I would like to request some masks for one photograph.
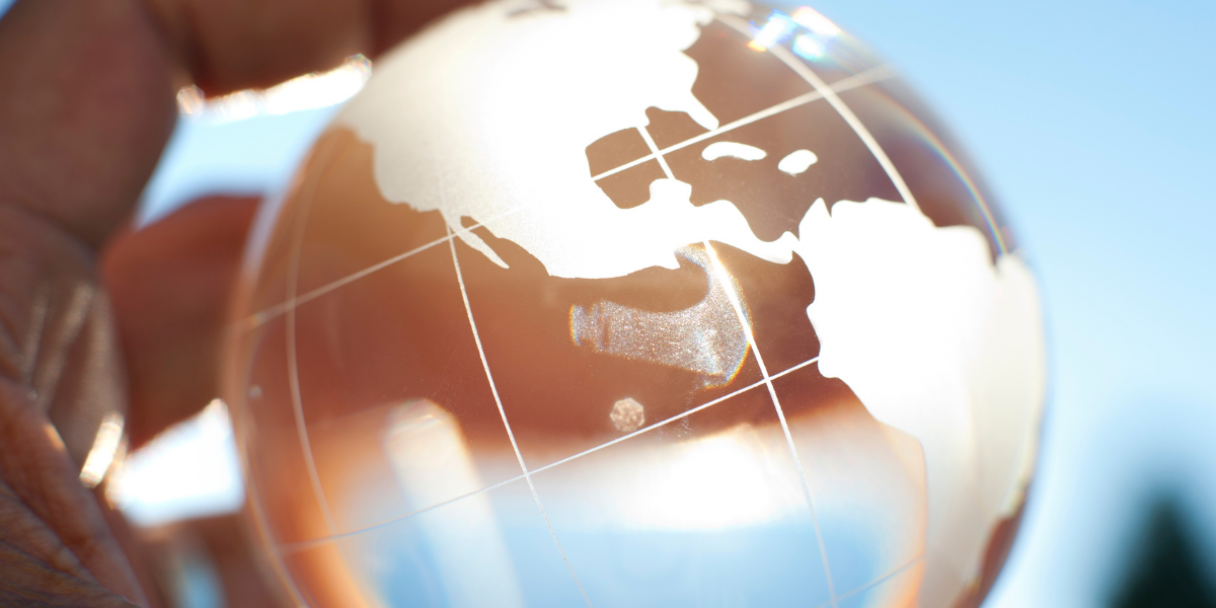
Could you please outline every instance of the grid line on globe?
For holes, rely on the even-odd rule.
[[[896,171],[881,149],[856,118],[835,95],[834,87],[825,83],[804,66],[787,55],[784,56],[778,52],[785,50],[778,47],[769,49],[801,78],[805,79],[815,90],[733,122],[727,125],[660,150],[645,128],[638,129],[650,148],[650,155],[623,165],[593,177],[593,182],[628,169],[632,166],[653,159],[658,160],[668,178],[675,178],[663,157],[667,153],[730,131],[734,129],[772,116],[782,111],[821,99],[828,101],[839,114],[846,119],[859,137],[863,139],[879,161],[901,190],[906,202],[915,206],[914,200]],[[753,352],[756,357],[775,408],[777,412],[802,483],[803,489],[815,528],[819,547],[827,577],[830,598],[829,605],[836,606],[836,594],[830,572],[830,564],[814,512],[813,495],[806,481],[796,449],[777,396],[772,386],[772,379],[764,367],[759,350],[755,344],[745,320],[740,315],[740,322],[749,338]],[[317,288],[299,297],[292,297],[287,303],[285,312],[290,315],[292,310],[300,304],[329,292],[351,281],[363,277],[370,272],[405,258],[412,254],[446,242],[452,242],[456,235],[449,232],[448,236],[407,252],[400,257],[391,259],[322,287]],[[889,76],[889,69],[885,66],[878,66],[834,85],[841,90],[848,90],[857,86],[863,86]],[[585,599],[586,595],[572,565],[562,549],[556,533],[548,523],[548,517],[544,513],[544,508],[531,482],[527,467],[520,454],[520,465],[524,471],[521,477],[527,480],[535,498],[538,508],[545,519],[556,545]],[[313,485],[324,510],[328,513],[329,508],[312,462],[312,454],[309,450],[305,456],[309,463],[310,481]],[[301,408],[297,415],[304,446],[308,446],[307,431]],[[740,24],[737,20],[726,18],[720,20],[739,32],[746,34],[746,24]],[[508,434],[512,436],[513,447],[517,450],[505,411],[502,415]],[[301,212],[300,237],[302,239],[303,219],[307,217],[307,207]],[[491,378],[489,383],[493,384],[490,370],[484,358],[484,352],[481,352],[483,362],[486,366],[486,375]],[[642,433],[659,425],[653,425],[637,431]],[[333,529],[330,538],[338,537],[337,530]],[[470,324],[473,324],[472,311],[468,309]],[[264,321],[265,315],[259,312],[259,322]],[[294,342],[290,347],[294,360]],[[497,391],[492,388],[496,401],[498,398]],[[460,279],[461,289],[464,290],[464,282]],[[480,352],[480,339],[476,338]],[[481,225],[476,223],[470,230]],[[295,332],[289,332],[288,336],[293,336]],[[458,260],[456,273],[459,275]],[[399,521],[407,515],[392,521]],[[457,256],[453,248],[453,257]],[[705,246],[710,249],[708,241]],[[476,337],[475,324],[473,330]],[[299,395],[293,395],[297,400]],[[294,363],[290,369],[294,370]],[[574,460],[575,456],[567,460]],[[591,605],[590,599],[586,602]]]
[[[886,154],[864,125],[848,107],[825,82],[808,67],[797,59],[784,48],[779,46],[769,47],[770,52],[814,88],[817,92],[821,92],[824,97],[862,140],[895,185],[903,202],[919,210],[919,206],[903,179]],[[741,33],[746,34],[748,30],[748,24],[737,19],[726,17],[721,21]]]
[[[869,511],[882,503],[875,498],[888,495],[905,501],[927,477],[931,489],[940,482],[942,455],[912,455],[935,447],[900,423],[899,416],[881,408],[885,394],[851,384],[850,376],[833,376],[842,369],[840,350],[824,356],[820,342],[824,334],[811,306],[804,309],[816,326],[808,339],[806,327],[786,333],[779,327],[798,306],[769,301],[773,279],[751,276],[748,264],[773,263],[772,250],[794,242],[792,273],[808,264],[815,282],[809,294],[836,289],[828,272],[817,270],[812,231],[811,216],[820,212],[825,219],[834,205],[845,215],[858,208],[902,218],[908,215],[889,204],[905,207],[935,230],[956,226],[979,229],[980,241],[988,238],[993,262],[1010,258],[1005,235],[978,188],[934,132],[922,122],[914,122],[960,180],[976,213],[949,208],[954,202],[926,185],[925,167],[905,164],[915,157],[899,139],[892,139],[891,122],[872,134],[862,117],[874,118],[873,100],[892,94],[886,84],[895,77],[885,65],[872,63],[852,71],[837,69],[832,82],[811,69],[812,56],[795,48],[806,38],[770,41],[759,50],[754,46],[777,21],[792,28],[790,17],[774,11],[767,26],[759,29],[741,17],[719,13],[699,23],[695,49],[678,48],[695,59],[708,78],[714,78],[715,56],[724,45],[751,46],[748,57],[772,57],[811,89],[782,97],[742,113],[721,112],[722,105],[710,106],[723,121],[710,126],[691,109],[682,118],[677,108],[657,103],[646,110],[648,122],[604,136],[585,150],[591,172],[583,178],[598,186],[623,211],[647,203],[638,185],[649,184],[652,201],[683,182],[702,183],[692,160],[714,162],[723,155],[748,161],[765,157],[767,147],[740,143],[787,128],[791,121],[809,121],[843,148],[804,144],[783,158],[779,168],[792,179],[817,162],[826,167],[864,186],[839,185],[813,203],[797,234],[768,232],[765,222],[796,220],[797,210],[743,208],[742,216],[765,242],[758,252],[717,236],[699,238],[675,252],[676,264],[661,266],[667,274],[629,274],[630,284],[646,286],[650,276],[672,285],[673,293],[706,294],[695,307],[687,296],[662,296],[647,305],[616,287],[610,272],[606,296],[571,296],[595,278],[552,272],[548,259],[499,232],[532,216],[543,200],[525,201],[487,215],[466,214],[458,217],[423,215],[417,201],[382,190],[370,198],[398,204],[375,210],[387,223],[368,225],[373,239],[392,232],[384,208],[408,209],[397,214],[414,222],[401,240],[364,248],[378,257],[346,257],[331,241],[341,230],[330,225],[340,219],[327,207],[320,216],[313,213],[317,189],[330,188],[326,205],[333,205],[335,189],[349,183],[350,165],[365,166],[381,152],[349,139],[352,132],[363,142],[380,141],[362,131],[354,118],[341,118],[336,133],[323,136],[301,181],[294,186],[295,197],[278,211],[287,219],[286,277],[277,300],[273,281],[262,294],[255,294],[234,327],[239,344],[271,344],[281,331],[282,355],[270,345],[249,373],[249,386],[236,393],[269,404],[274,390],[254,383],[272,384],[285,375],[287,412],[277,413],[255,403],[241,411],[242,438],[253,436],[246,429],[258,429],[258,440],[243,440],[242,458],[252,475],[250,496],[255,512],[288,516],[284,521],[259,516],[280,571],[291,581],[291,593],[310,605],[329,606],[334,598],[362,596],[413,597],[422,604],[483,605],[479,589],[469,587],[468,566],[454,566],[463,560],[488,564],[479,573],[505,591],[494,600],[511,607],[541,591],[531,582],[550,559],[537,552],[521,563],[520,544],[532,528],[518,527],[522,512],[504,510],[496,516],[513,518],[510,539],[488,522],[496,515],[487,509],[516,509],[527,503],[537,515],[579,597],[587,605],[617,605],[634,590],[606,583],[623,574],[611,570],[630,566],[606,562],[588,533],[623,520],[627,525],[614,533],[633,539],[638,533],[635,525],[666,527],[692,539],[708,530],[729,529],[779,515],[789,520],[780,542],[756,535],[743,542],[790,552],[764,559],[768,566],[784,566],[781,582],[765,585],[756,577],[750,587],[726,588],[742,579],[732,574],[726,587],[714,584],[683,588],[685,592],[721,600],[789,596],[793,588],[773,587],[803,578],[798,604],[821,607],[894,606],[919,592],[920,602],[934,605],[949,597],[951,606],[970,606],[981,599],[1003,557],[1020,513],[1022,494],[1015,494],[1013,506],[997,512],[1004,518],[984,541],[982,562],[971,561],[974,571],[949,571],[951,554],[928,552],[915,527],[904,532],[884,557],[859,552],[887,541],[851,535],[849,501],[872,501],[855,513],[871,520],[859,523],[874,530],[891,529],[893,519],[933,511],[935,497],[929,494],[929,508],[893,503],[895,516]],[[569,310],[568,336],[581,360],[596,356],[596,364],[585,369],[563,363],[549,368],[528,368],[536,349],[515,353],[509,348],[529,346],[511,334],[511,311],[522,313],[528,303],[547,299],[556,301],[558,310]],[[668,366],[669,372],[647,371],[656,381],[689,383],[683,400],[666,401],[642,384],[607,399],[597,419],[592,412],[596,404],[548,402],[546,395],[563,395],[560,384],[603,383],[595,374],[623,373],[642,364]],[[419,353],[375,351],[364,361],[360,352],[345,353],[343,342],[374,339],[343,336],[342,332],[359,328],[359,315],[372,311],[359,303],[370,294],[396,294],[384,304],[403,307],[381,334],[418,341],[432,352]],[[480,362],[481,389],[470,375],[430,376],[414,400],[392,403],[391,374],[409,368],[408,357],[431,357],[434,369],[469,370],[468,354]],[[880,475],[873,480],[847,481],[855,486],[839,498],[840,475],[852,471],[848,458],[871,458],[867,442],[834,455],[844,437],[864,438],[880,430],[889,462],[861,463],[859,470]],[[673,323],[695,330],[699,347],[677,333],[661,339],[668,342],[640,342],[620,331],[638,332],[640,328],[671,328]],[[538,270],[558,281],[537,294],[519,296],[502,277],[534,275]],[[645,151],[606,167],[592,151],[627,146],[628,131],[644,145]],[[400,562],[390,572],[432,573],[433,579],[391,583],[377,569],[405,558],[437,561],[428,564]],[[449,163],[436,166],[431,176],[441,186],[473,179],[467,168]],[[351,465],[366,460],[370,449],[384,449],[392,469],[380,466],[365,473]],[[666,505],[640,495],[627,504],[612,490],[643,487],[658,490]],[[836,125],[818,110],[826,100],[831,112],[870,157],[863,162]],[[696,185],[689,201],[699,209],[723,208],[707,197],[715,194]],[[447,478],[436,478],[424,463],[444,456],[449,448],[458,450],[446,463]],[[689,319],[720,319],[724,309],[734,321],[734,329],[722,325],[688,326]],[[387,500],[378,486],[390,479],[405,491],[405,497]],[[831,528],[821,526],[817,490],[826,492]],[[478,18],[492,13],[503,2],[460,13],[455,19]],[[899,481],[890,489],[879,487],[897,464],[910,481]],[[369,437],[369,429],[378,433],[382,446],[349,444],[353,436]],[[904,351],[905,360],[935,360],[938,350]],[[840,95],[875,90],[874,95],[849,97],[862,102],[860,117]],[[513,474],[494,454],[505,445],[517,468]],[[294,504],[287,496],[309,486],[318,514],[310,515],[307,497],[296,493]],[[480,555],[461,544],[472,531],[479,531]],[[601,0],[566,0],[571,7],[614,6]],[[728,12],[747,2],[715,1],[705,3]],[[374,377],[380,385],[365,389],[349,383],[360,377]],[[929,547],[942,547],[940,526],[928,533]],[[491,343],[483,344],[484,329],[473,317],[486,314]],[[771,503],[773,515],[755,511],[753,498]],[[519,326],[534,331],[547,327],[521,317]],[[510,389],[507,396],[497,385],[499,365]],[[524,21],[567,18],[546,14],[521,16]],[[539,369],[538,376],[521,383],[520,370]],[[787,394],[798,402],[793,415],[782,406]],[[269,257],[261,264],[278,264],[274,248],[257,254]],[[276,430],[284,420],[293,428],[295,439]],[[488,395],[497,423],[489,421],[483,394]],[[665,11],[702,11],[696,6],[673,5]],[[459,331],[449,317],[460,314],[468,325]],[[648,540],[628,540],[631,552],[647,546]],[[954,553],[964,561],[975,560],[974,549]],[[697,557],[704,549],[686,554],[684,561],[723,559]],[[583,514],[571,510],[573,504],[597,505]],[[708,479],[703,477],[709,463],[722,469]],[[768,488],[746,484],[759,473]],[[416,287],[390,287],[412,276]],[[350,487],[372,492],[355,501]],[[875,181],[871,165],[889,180],[884,184]],[[274,358],[282,356],[285,367],[276,376]],[[301,281],[302,259],[309,265],[308,281]],[[832,428],[843,421],[870,427]],[[806,511],[805,517],[791,515],[791,504]],[[368,196],[360,190],[349,195],[352,202]],[[565,433],[560,441],[545,438],[545,433]],[[799,497],[783,494],[792,481]],[[727,142],[719,136],[736,131],[741,134]],[[644,572],[635,572],[629,580],[648,580]],[[766,355],[773,346],[773,362],[761,356],[763,342]],[[651,5],[651,0],[639,0],[633,10]],[[883,139],[897,148],[889,153],[879,141]],[[788,83],[771,91],[799,90]],[[450,258],[435,247],[447,242]],[[753,446],[749,455],[731,446]],[[555,598],[563,592],[549,590],[543,597]],[[348,395],[332,392],[344,386],[353,392]],[[896,165],[910,171],[907,183]],[[472,283],[461,270],[467,261]],[[791,348],[791,338],[808,342]],[[373,77],[372,95],[381,94]],[[368,427],[374,419],[387,428]],[[451,286],[460,294],[453,305]],[[400,596],[409,587],[416,596]],[[826,311],[820,297],[813,304]],[[401,329],[409,323],[424,329]],[[782,371],[770,375],[769,364]],[[271,472],[289,476],[275,480]],[[661,549],[656,563],[665,563]],[[303,476],[292,482],[292,471]],[[588,388],[587,395],[604,396]],[[817,567],[823,575],[809,575]],[[437,224],[443,236],[433,234]],[[838,559],[842,569],[833,573]],[[704,350],[711,343],[718,351]],[[708,560],[701,567],[715,567]]]
[[[848,90],[893,77],[888,66],[878,66],[829,86],[815,76],[807,67],[791,62],[792,58],[778,54],[785,49],[775,47],[769,49],[800,77],[806,80],[815,90],[757,112],[716,129],[659,150],[645,128],[638,129],[651,148],[649,155],[619,166],[592,177],[593,182],[616,174],[653,159],[658,161],[669,179],[675,178],[663,157],[668,153],[767,118],[796,107],[819,100],[828,101],[838,113],[848,121],[859,137],[867,141],[867,147],[872,146],[871,153],[881,152],[881,148],[868,135],[861,124],[835,96],[835,92]],[[736,392],[655,424],[649,425],[625,436],[554,463],[546,465],[537,471],[550,469],[559,465],[624,441],[727,400],[733,396],[766,385],[774,406],[781,418],[782,426],[797,466],[807,500],[807,506],[814,518],[813,496],[801,470],[801,465],[797,458],[797,452],[782,413],[778,398],[772,386],[772,379],[792,372],[816,361],[816,357],[782,372],[776,376],[770,376],[763,368],[763,363],[758,361],[762,368],[763,380],[740,389]],[[439,245],[452,242],[457,236],[450,231],[447,236],[413,249],[400,255],[312,290],[305,294],[292,297],[281,306],[282,313],[291,316],[297,306],[324,295],[370,273],[405,259],[412,255]],[[522,479],[528,481],[531,488],[530,473],[521,456],[519,456],[523,473],[519,476],[427,508],[426,510],[440,507],[483,492],[487,492],[510,482]],[[539,497],[531,487],[538,508],[541,512],[557,547],[589,606],[591,605],[573,567],[561,546],[556,533],[549,524]],[[329,536],[305,543],[310,547],[315,543],[335,540],[380,528],[402,520],[418,513],[414,512],[377,525],[366,530],[338,533],[334,527]],[[311,450],[305,452],[309,470],[310,480],[326,513],[329,509],[312,460]],[[905,202],[914,200],[906,189],[894,168],[884,154],[874,154],[905,195]],[[829,561],[820,537],[819,547],[828,576],[830,599],[821,606],[835,606],[838,598],[831,579]],[[297,392],[293,397],[300,408],[297,413],[303,445],[308,446],[307,427]],[[250,317],[253,324],[261,324],[271,317],[273,308]],[[746,26],[733,19],[720,20],[741,33],[746,33]],[[303,238],[303,228],[307,215],[307,205],[301,211],[298,238]],[[889,573],[853,591],[862,590],[887,578],[894,573]],[[294,341],[288,348],[292,360],[290,369],[294,376]],[[756,358],[760,360],[760,353],[752,338],[751,345]],[[503,412],[503,422],[507,432],[511,434],[509,422]],[[744,319],[739,319],[750,339],[750,332]],[[491,377],[491,373],[482,353],[487,377]],[[466,228],[471,231],[485,224],[478,223]],[[922,558],[919,554],[908,563],[914,563]],[[471,308],[468,312],[470,324],[473,324]],[[332,527],[332,515],[326,515],[327,519]],[[894,572],[898,572],[908,565],[898,566]],[[294,336],[294,332],[288,331],[289,341]],[[464,287],[463,280],[459,280],[463,291]],[[795,66],[805,69],[805,74]],[[518,209],[503,214],[516,213]],[[479,337],[476,339],[481,352]],[[816,534],[820,533],[816,522]],[[457,254],[453,248],[454,261]],[[497,391],[492,388],[497,400]],[[834,97],[837,103],[831,103]],[[473,330],[476,336],[475,324]],[[824,93],[829,90],[830,95]]]
[[[292,305],[285,311],[287,329],[285,333],[288,382],[291,395],[292,410],[310,485],[318,501],[327,531],[332,535],[336,533],[338,529],[320,481],[305,418],[299,378],[296,321],[297,306]],[[305,227],[313,197],[309,196],[306,200],[302,211],[294,228],[291,249],[291,257],[286,286],[290,295],[297,291],[299,268],[299,254],[304,236]]]
[[[748,321],[735,294],[728,291],[727,295],[742,330],[755,357],[778,418],[796,468],[815,532],[816,540],[823,564],[831,607],[836,608],[837,598],[829,560],[823,541],[823,537],[815,510],[815,500],[810,488],[781,404]],[[673,172],[646,127],[638,127],[639,132],[653,156],[658,162],[667,179],[675,180]],[[710,266],[709,272],[720,274],[725,273],[710,242],[704,240],[705,251],[709,254]],[[725,280],[730,280],[728,274]]]
[[[483,368],[501,418],[522,473],[542,518],[554,543],[582,596],[589,608],[592,604],[569,559],[551,523],[537,492],[526,463],[521,453],[505,411],[491,372],[468,298],[467,289],[461,272],[459,259],[454,241],[449,238],[448,242],[455,271],[469,323]]]
[[[827,553],[815,508],[815,499],[806,478],[806,474],[778,396],[773,384],[773,380],[768,371],[750,325],[736,296],[732,293],[729,297],[733,309],[755,357],[774,408],[796,469],[815,533],[817,545],[822,559],[831,607],[836,608],[837,597]],[[713,272],[721,273],[725,272],[709,241],[705,241],[704,245],[710,256]],[[649,143],[654,143],[647,133],[646,138]]]
[[[443,244],[458,236],[451,234],[414,248],[297,296],[292,296],[280,303],[251,314],[236,325],[235,331],[249,331],[274,318],[285,313],[290,308],[303,304],[352,282],[423,251]],[[816,90],[775,105],[723,126],[659,150],[657,154],[667,154],[799,106],[824,98],[820,91]],[[838,93],[880,82],[895,77],[889,67],[884,65],[872,68],[829,85],[824,85],[825,89]],[[650,160],[656,159],[657,155],[654,153],[620,165],[591,177],[597,182]],[[523,208],[516,208],[483,222],[476,222],[463,230],[471,231],[508,215],[520,212]]]
[[[482,493],[489,492],[510,483],[524,480],[526,476],[522,473],[496,483],[402,515],[398,517],[368,527],[316,538],[311,540],[275,545],[279,552],[290,553],[308,549],[318,545],[374,531],[412,517]],[[682,413],[639,428],[622,436],[560,460],[528,471],[533,474],[546,471],[621,443],[725,402],[732,398],[761,387],[767,383],[762,379],[727,394],[696,406]],[[818,356],[770,376],[770,380],[776,380],[818,362]],[[912,561],[920,559],[917,555]]]

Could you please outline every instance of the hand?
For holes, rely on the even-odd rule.
[[[191,415],[216,395],[216,364],[229,292],[257,199],[218,197],[195,204],[140,232],[124,228],[176,121],[175,91],[192,81],[210,94],[274,84],[297,74],[334,67],[356,51],[374,56],[462,0],[20,0],[0,22],[0,605],[107,607],[150,604],[138,573],[138,555],[119,517],[79,482],[80,468],[96,434],[96,412],[125,411],[132,444],[145,442],[169,424]]]

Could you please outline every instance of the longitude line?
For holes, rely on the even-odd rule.
[[[536,469],[532,472],[541,472],[547,470],[613,446],[632,438],[677,421],[699,412],[760,386],[764,381],[758,381],[747,386],[741,388],[727,395],[717,398],[681,413],[637,430],[607,442]]]
[[[757,112],[711,131],[693,137],[658,151],[608,170],[591,178],[596,181],[664,155],[758,121],[825,97],[818,91],[812,91]],[[286,309],[309,301],[395,263],[454,238],[454,234],[441,238],[317,288],[297,297],[293,295],[288,301],[267,308],[251,315],[243,321],[237,322],[247,325],[246,329],[255,328],[284,313]],[[828,87],[835,92],[841,92],[868,85],[892,77],[888,66],[878,66],[841,80]],[[525,208],[521,207],[503,213],[467,228],[461,227],[461,231],[470,231]]]
[[[726,395],[714,399],[686,411],[640,429],[626,435],[555,462],[549,464],[532,471],[534,473],[547,470],[612,446],[634,437],[682,419],[714,406],[741,394],[765,384],[766,380],[762,379],[751,384],[736,390]],[[776,379],[819,361],[817,356],[813,358],[798,364],[770,377]]]
[[[257,530],[263,541],[274,549],[270,556],[273,566],[281,573],[288,572],[283,553],[274,536],[263,506],[260,489],[251,479],[246,488],[247,499]],[[247,446],[249,442],[249,430],[251,426],[249,407],[242,407],[234,411],[230,409],[230,415],[234,416],[233,423],[234,438],[239,446]],[[284,577],[285,586],[291,599],[299,606],[306,606],[303,596],[295,583]],[[248,452],[244,449],[239,449],[238,456],[242,468],[251,476],[255,474],[250,466]],[[241,421],[235,420],[235,416],[240,416]]]
[[[840,98],[836,91],[806,65],[791,55],[789,51],[780,45],[775,45],[766,49],[820,93],[845,121],[866,146],[890,178],[906,204],[920,212],[919,206],[897,169],[873,136],[860,120]],[[720,21],[740,33],[750,37],[749,26],[738,18],[727,16],[717,16]]]
[[[355,536],[389,526],[409,518],[462,500],[476,495],[494,490],[526,477],[522,474],[480,489],[448,499],[430,506],[415,510],[389,520],[363,528],[317,539],[278,545],[279,551],[292,552],[304,550],[338,539]],[[725,395],[714,399],[681,413],[642,428],[613,440],[560,460],[530,471],[533,474],[545,471],[589,455],[650,431],[675,422],[721,403],[764,384],[766,382],[762,379]],[[774,380],[818,362],[817,356],[770,376]]]
[[[828,587],[831,606],[836,608],[837,598],[826,548],[814,505],[813,496],[785,415],[774,387],[772,378],[768,373],[749,323],[736,293],[728,288],[727,296],[755,356],[772,401],[798,473],[811,518],[822,560]],[[710,242],[705,240],[703,244],[709,256],[713,271],[723,275],[727,274]],[[731,284],[727,275],[725,284]]]
[[[592,604],[559,540],[540,499],[506,415],[503,405],[496,387],[471,309],[470,303],[458,258],[454,240],[448,240],[463,301],[485,374],[510,441],[527,483],[542,517],[564,562],[588,607],[593,608]]]
[[[837,111],[864,143],[886,172],[907,205],[920,212],[919,205],[898,170],[877,141],[860,120],[836,93],[815,73],[792,57],[784,47],[776,46],[770,49],[776,57],[784,62],[795,72],[818,90],[823,90],[825,98]]]
[[[707,139],[742,127],[823,98],[823,94],[818,91],[811,91],[734,121],[715,129],[690,138],[653,153],[605,171],[591,178],[594,182],[656,158],[659,154],[666,154],[679,150]],[[877,66],[866,71],[843,79],[830,87],[833,91],[842,92],[877,82],[892,77],[890,69],[886,66]]]
[[[906,183],[897,169],[872,134],[839,96],[832,86],[827,85],[819,76],[806,65],[792,56],[788,50],[779,45],[774,45],[767,50],[821,94],[856,134],[878,162],[895,186],[904,203],[918,212],[923,213]],[[750,36],[748,25],[740,19],[728,16],[717,16],[720,21],[745,36]],[[774,394],[774,402],[777,406],[780,417],[797,462],[796,448],[789,433],[783,414]],[[817,522],[816,531],[819,538],[820,548],[827,568],[827,554]],[[828,582],[834,608],[836,604],[836,597],[830,571],[828,569]],[[803,483],[809,494],[809,489],[803,476]],[[757,360],[761,355],[757,350]],[[812,508],[812,518],[816,517]],[[764,368],[761,362],[762,372]],[[801,462],[799,468],[801,474]]]
[[[295,308],[300,303],[308,301],[413,255],[447,241],[450,247],[467,314],[487,379],[525,479],[549,531],[568,569],[587,605],[591,603],[558,539],[537,492],[508,421],[491,373],[472,313],[455,248],[454,236],[449,225],[447,236],[318,288],[298,298],[294,294],[298,284],[298,259],[303,237],[303,218],[309,214],[303,209],[293,248],[294,254],[288,278],[289,301],[251,316],[257,326],[286,309],[288,369],[294,414],[309,477],[331,535],[328,540],[345,536],[336,534],[336,526],[321,486],[304,419],[300,392],[295,330]],[[654,158],[658,160],[667,178],[675,179],[663,155],[706,139],[821,98],[825,98],[851,127],[883,167],[907,204],[919,210],[916,201],[896,168],[871,134],[836,93],[880,79],[865,80],[865,75],[883,68],[883,65],[830,86],[804,65],[793,59],[784,48],[775,45],[770,51],[815,89],[814,93],[808,93],[660,151],[645,127],[639,130],[651,151],[650,155],[593,177],[597,180]],[[817,360],[813,359],[773,376],[769,375],[736,294],[728,293],[729,299],[753,349],[791,451],[807,500],[824,564],[832,607],[837,599],[822,535],[814,509],[812,495],[785,416],[772,383],[774,379]],[[607,447],[646,431],[711,406],[739,393],[759,386],[758,382],[724,397],[707,403],[681,415],[584,452],[538,469],[542,471]],[[731,17],[719,17],[728,26],[746,34]],[[716,266],[721,267],[711,244],[704,242]],[[880,580],[846,594],[851,595],[885,580]],[[516,477],[482,490],[486,491],[518,479]],[[915,562],[914,560],[883,578],[890,577]],[[462,498],[461,496],[428,508],[434,508]]]
[[[674,180],[674,176],[663,154],[659,150],[654,140],[646,127],[638,127],[637,129],[651,152],[651,154],[658,162],[662,170],[667,178]]]
[[[454,235],[449,226],[447,236],[389,259],[316,289],[298,298],[293,295],[288,302],[254,315],[255,323],[260,324],[282,307],[286,309],[289,368],[294,413],[310,479],[332,537],[337,539],[336,526],[321,487],[304,420],[300,395],[295,336],[295,307],[399,261],[447,241],[450,247],[466,310],[487,378],[522,471],[548,529],[586,603],[591,604],[548,518],[509,424],[489,368],[471,310],[454,245]],[[773,54],[812,86],[815,90],[714,130],[661,150],[644,127],[637,128],[651,151],[650,155],[593,177],[597,180],[653,158],[657,160],[668,178],[675,179],[663,155],[820,98],[826,99],[846,121],[883,167],[907,204],[920,210],[901,176],[873,137],[836,93],[879,80],[863,78],[871,73],[886,68],[881,67],[829,86],[805,66],[790,57],[783,47],[771,47]],[[812,495],[785,416],[767,370],[742,310],[733,293],[728,296],[753,349],[791,451],[808,503],[824,563],[832,606],[836,604],[836,596],[822,536],[814,509]],[[661,425],[708,407],[738,393],[756,387],[757,383],[726,397],[707,403],[681,415],[584,452],[538,469],[545,470],[609,446]],[[298,259],[294,259],[289,275],[289,291],[294,293],[298,278]],[[293,248],[298,255],[302,238],[302,226],[299,226]],[[716,265],[720,265],[710,243],[704,242]],[[727,25],[742,32],[731,18],[721,18]],[[432,508],[464,497],[457,497]]]
[[[287,307],[285,325],[289,383],[293,412],[309,479],[330,535],[337,533],[337,527],[320,482],[307,430],[302,404],[296,347],[296,309],[294,305]],[[309,216],[313,199],[310,196],[304,208],[301,209],[292,244],[286,287],[290,296],[288,302],[294,302],[294,295],[298,287],[299,263],[307,217]]]

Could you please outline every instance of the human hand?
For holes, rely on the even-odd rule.
[[[124,411],[134,446],[199,409],[216,395],[216,370],[228,296],[257,199],[213,197],[138,232],[124,228],[174,126],[176,90],[192,81],[210,94],[273,84],[298,74],[332,67],[354,52],[374,55],[462,1],[358,0],[20,0],[0,22],[0,277],[0,604],[97,607],[150,605],[136,566],[138,553],[117,515],[80,483],[80,470],[104,414]]]

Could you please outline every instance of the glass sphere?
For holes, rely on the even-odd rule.
[[[225,392],[235,414],[253,514],[293,601],[315,607],[464,606],[644,606],[953,607],[978,605],[1008,552],[1032,474],[1045,381],[1044,340],[1035,280],[986,191],[937,122],[882,62],[810,7],[775,9],[742,1],[566,0],[543,3],[498,1],[454,12],[377,61],[372,79],[320,138],[285,197],[265,210],[253,236],[226,358]]]

